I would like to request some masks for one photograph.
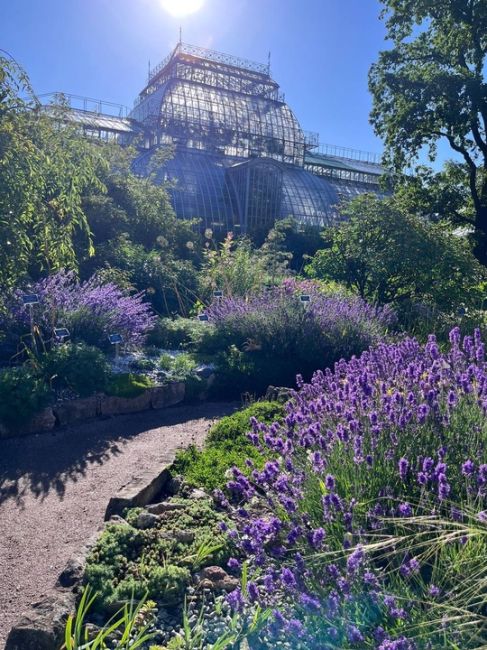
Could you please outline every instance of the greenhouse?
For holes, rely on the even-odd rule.
[[[174,208],[178,216],[185,219],[201,219],[201,227],[244,232],[267,227],[277,219],[291,216],[304,225],[324,226],[339,219],[339,203],[362,192],[379,191],[379,181],[382,171],[375,156],[353,150],[319,146],[317,134],[304,132],[270,73],[270,67],[180,42],[164,61],[149,73],[149,80],[137,99],[129,116],[145,133],[145,148],[134,162],[135,171],[148,174],[152,157],[159,146],[174,145],[174,157],[156,171],[156,179],[169,183]]]

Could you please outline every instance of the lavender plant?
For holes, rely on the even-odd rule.
[[[322,293],[318,282],[285,280],[281,285],[247,298],[228,297],[212,304],[207,311],[210,323],[214,325],[214,337],[223,349],[233,347],[220,365],[228,368],[233,374],[225,383],[237,384],[241,377],[248,377],[244,389],[259,393],[269,385],[294,385],[295,373],[302,372],[308,379],[314,370],[332,365],[335,361],[357,354],[382,340],[393,324],[394,314],[389,308],[377,310],[359,298],[346,296],[337,293],[329,294]],[[310,297],[309,303],[304,303],[299,299],[303,293]]]
[[[110,283],[102,284],[95,278],[79,284],[72,272],[61,271],[30,286],[28,291],[39,295],[39,304],[34,307],[34,319],[46,337],[50,338],[53,328],[57,326],[68,327],[72,340],[80,340],[99,347],[106,347],[108,334],[115,332],[122,334],[126,343],[137,345],[142,343],[146,335],[154,323],[155,319],[150,307],[143,299],[143,292],[132,295],[123,292],[119,287]],[[9,316],[20,329],[29,330],[29,314],[22,304],[22,291],[17,290],[11,298],[9,308]]]
[[[259,450],[274,458],[248,477],[235,468],[228,487],[239,505],[234,514],[239,520],[238,532],[232,532],[249,564],[249,581],[245,592],[237,590],[228,596],[234,609],[245,615],[246,607],[255,602],[274,609],[273,620],[251,647],[334,648],[376,648],[382,650],[410,650],[424,648],[477,648],[486,643],[485,612],[487,601],[487,572],[477,559],[487,559],[487,538],[485,534],[487,479],[487,365],[484,360],[485,348],[478,331],[462,339],[458,327],[450,333],[450,349],[442,354],[433,334],[424,347],[411,338],[395,344],[382,344],[347,362],[339,361],[333,370],[317,371],[308,385],[298,378],[299,387],[288,405],[284,423],[263,424],[254,419],[249,437]]]

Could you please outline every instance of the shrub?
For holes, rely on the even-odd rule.
[[[16,429],[28,421],[38,412],[47,405],[51,394],[49,389],[42,378],[27,366],[0,369],[0,423],[11,429]]]
[[[51,351],[40,358],[42,372],[46,380],[54,386],[62,388],[68,387],[83,397],[105,389],[109,373],[109,367],[104,354],[97,348],[81,343],[68,343],[53,347]]]
[[[246,503],[261,495],[263,503],[250,518],[244,508],[239,526],[242,550],[250,562],[249,581],[258,580],[258,600],[261,605],[275,607],[277,592],[280,612],[267,630],[274,648],[284,635],[293,648],[321,648],[323,638],[333,639],[331,647],[423,648],[432,647],[475,648],[486,643],[483,619],[487,594],[482,567],[487,557],[486,511],[487,487],[487,466],[484,462],[487,442],[487,372],[485,348],[478,331],[462,340],[458,327],[450,333],[450,349],[442,354],[433,335],[424,347],[410,339],[394,345],[382,344],[350,362],[340,361],[333,371],[317,372],[310,384],[302,384],[286,408],[285,421],[278,427],[252,421],[255,444],[279,455],[249,477],[235,468],[230,486]],[[456,621],[450,628],[444,621]]]
[[[154,382],[148,377],[144,375],[138,375],[130,373],[121,373],[119,374],[112,374],[107,383],[105,392],[108,395],[126,398],[132,398],[140,395],[149,388],[154,387]]]
[[[156,346],[160,348],[169,350],[190,349],[199,349],[203,340],[207,338],[211,329],[208,324],[194,319],[184,318],[178,318],[174,319],[166,318],[160,318],[155,322],[154,326],[147,336],[147,345]]]
[[[219,361],[220,376],[214,391],[234,389],[234,394],[246,390],[261,394],[269,384],[293,386],[296,374],[301,373],[308,379],[314,370],[330,366],[341,358],[348,358],[379,342],[393,323],[393,313],[389,310],[376,310],[360,299],[338,294],[323,294],[318,284],[310,282],[303,283],[287,280],[280,286],[247,300],[226,298],[208,308],[209,319],[215,325],[215,338],[223,349]],[[309,303],[301,303],[300,293],[307,293],[311,299]]]
[[[119,333],[124,337],[124,341],[129,344],[141,344],[154,321],[150,306],[143,301],[143,294],[128,295],[114,284],[100,284],[96,277],[83,283],[77,282],[73,273],[60,272],[30,286],[29,292],[39,294],[39,304],[34,307],[35,322],[40,326],[45,338],[51,338],[53,328],[57,326],[68,327],[73,341],[82,341],[101,348],[109,348],[108,335],[112,333]],[[29,313],[22,305],[21,297],[23,292],[18,291],[11,299],[10,309],[17,321],[28,331],[29,325]]]

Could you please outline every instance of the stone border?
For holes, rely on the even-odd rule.
[[[34,416],[31,421],[18,430],[14,431],[9,430],[0,424],[0,438],[19,437],[37,433],[42,433],[51,431],[55,428],[99,417],[109,417],[117,415],[135,413],[151,409],[160,409],[175,405],[184,401],[187,385],[183,382],[176,382],[147,389],[142,394],[132,398],[117,397],[100,394],[59,403],[44,409]],[[208,379],[201,393],[203,398],[208,386]]]

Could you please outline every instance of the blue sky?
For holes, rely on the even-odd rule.
[[[37,93],[60,91],[116,102],[130,106],[146,80],[148,59],[154,67],[177,43],[181,24],[184,42],[211,48],[264,63],[271,50],[271,71],[305,130],[319,131],[321,142],[380,152],[381,144],[367,121],[371,103],[367,87],[367,73],[379,50],[386,46],[384,25],[379,19],[380,5],[378,0],[205,0],[202,9],[190,15],[178,19],[165,11],[160,0],[2,0],[0,8],[0,47],[11,53],[26,70]]]

